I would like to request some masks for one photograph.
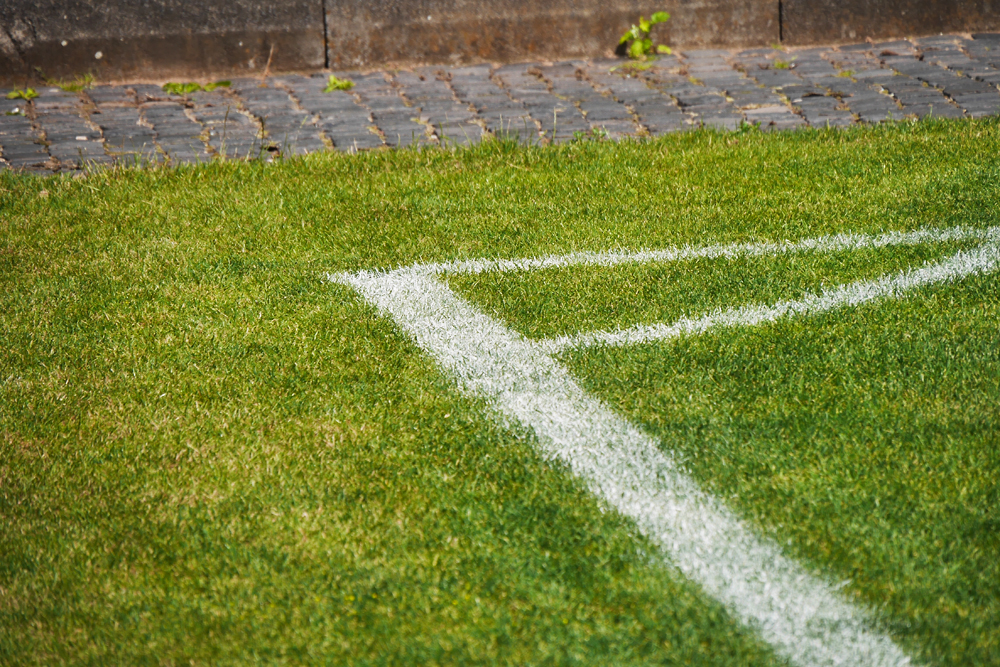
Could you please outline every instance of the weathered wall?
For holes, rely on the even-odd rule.
[[[693,46],[762,44],[778,40],[777,4],[769,0],[669,0],[651,3],[640,0],[501,0],[494,2],[459,0],[285,0],[270,2],[257,0],[3,0],[0,6],[0,68],[7,72],[40,68],[47,76],[63,76],[90,70],[105,78],[169,75],[173,73],[213,73],[221,75],[261,72],[273,51],[272,70],[324,67],[360,67],[407,61],[446,62],[605,55],[614,49],[620,34],[642,14],[665,9],[674,16],[657,35],[673,44]]]
[[[222,74],[262,71],[274,46],[272,69],[315,68],[325,66],[322,0],[62,0],[0,0],[0,59],[0,67],[24,69],[40,68],[47,76],[63,76],[92,70],[105,78],[168,75],[175,72],[214,72]]]
[[[616,45],[618,36],[640,15],[663,9],[673,14],[670,22],[658,27],[660,40],[682,47],[731,47],[772,44],[780,39],[790,45],[925,35],[949,31],[1000,29],[1000,0],[591,0],[271,0],[0,0],[0,77],[22,76],[38,67],[47,75],[60,77],[91,71],[103,79],[260,73],[272,57],[271,70],[362,67],[404,62],[455,62],[599,56],[608,54]]]
[[[992,0],[782,0],[782,41],[789,45],[802,45],[820,43],[862,41],[868,38],[880,40],[900,37],[921,36],[952,32],[1000,30],[1000,1]]]
[[[656,2],[633,0],[500,0],[492,2],[456,0],[327,0],[328,54],[331,67],[361,66],[379,62],[403,61],[415,58],[447,62],[451,60],[501,60],[532,57],[554,57],[601,56],[613,50],[620,35],[641,15],[664,9],[672,15],[671,20],[658,28],[657,37],[671,44],[689,46],[733,46],[770,43],[778,40],[778,2],[755,0],[667,0]]]

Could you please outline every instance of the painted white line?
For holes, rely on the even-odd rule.
[[[828,252],[954,241],[985,239],[998,233],[999,227],[978,229],[959,226],[945,229],[925,228],[907,232],[893,232],[877,235],[847,233],[790,241],[724,244],[697,247],[685,246],[657,250],[582,252],[523,259],[486,259],[424,264],[418,269],[425,274],[467,275],[488,272],[524,271],[575,266],[609,266],[655,262],[665,262],[703,258],[730,258],[752,256],[770,256],[807,251]]]
[[[858,305],[871,301],[901,297],[910,290],[931,284],[960,279],[972,274],[989,272],[996,269],[1000,255],[996,243],[987,243],[970,251],[961,251],[940,262],[873,280],[859,281],[831,288],[799,300],[782,301],[772,305],[755,305],[717,311],[698,318],[682,318],[671,324],[639,325],[622,330],[589,332],[538,341],[539,347],[550,354],[556,354],[568,349],[599,345],[608,346],[622,346],[645,343],[672,338],[687,334],[699,334],[714,328],[752,326],[792,315],[818,314],[842,307]]]
[[[532,342],[465,302],[423,267],[393,271],[330,275],[331,280],[352,286],[367,300],[392,318],[444,368],[455,376],[462,390],[486,399],[503,421],[517,422],[532,429],[545,453],[563,461],[607,503],[635,521],[641,530],[659,545],[681,571],[730,608],[740,620],[758,629],[779,653],[801,667],[835,665],[894,667],[909,664],[909,658],[885,635],[875,628],[868,613],[845,600],[834,588],[782,554],[778,545],[753,533],[728,508],[704,492],[659,447],[656,440],[593,397],[589,397],[563,366]]]

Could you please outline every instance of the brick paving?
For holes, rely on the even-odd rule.
[[[748,122],[766,131],[813,127],[837,127],[923,117],[976,118],[1000,114],[1000,34],[946,35],[909,40],[792,50],[692,50],[661,57],[643,70],[619,60],[603,60],[423,68],[367,73],[336,72],[356,84],[352,90],[324,93],[328,72],[234,80],[231,87],[184,95],[171,95],[151,84],[99,85],[76,93],[45,85],[33,101],[5,98],[10,89],[0,89],[0,169],[18,169],[37,173],[70,172],[101,165],[156,163],[183,164],[223,158],[268,160],[326,150],[355,151],[425,145],[466,146],[498,134],[526,143],[565,142],[589,136],[613,139],[647,137],[705,126],[733,130]]]

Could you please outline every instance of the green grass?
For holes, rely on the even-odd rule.
[[[990,665],[1000,658],[1000,333],[1000,293],[996,276],[969,279],[957,285],[925,289],[907,300],[862,307],[850,311],[632,348],[573,353],[571,365],[587,387],[661,438],[702,483],[798,556],[835,581],[848,581],[847,592],[884,612],[894,635],[902,639],[911,653],[943,665]]]
[[[751,257],[710,259],[605,267],[575,267],[527,272],[489,273],[450,277],[449,283],[489,313],[530,338],[545,338],[591,330],[623,328],[639,324],[665,322],[748,303],[772,303],[780,300],[801,298],[804,293],[855,280],[871,279],[945,256],[979,242],[952,242],[831,253],[811,252],[773,257]]]
[[[516,257],[590,249],[654,247],[936,226],[1000,224],[1000,124],[992,120],[769,135],[692,133],[643,144],[590,144],[526,149],[499,143],[468,151],[316,156],[271,166],[212,164],[192,169],[104,172],[79,179],[0,178],[0,664],[782,664],[758,638],[657,558],[656,549],[559,467],[538,457],[529,434],[501,429],[396,329],[323,273],[471,257]],[[749,517],[816,568],[855,579],[848,590],[886,610],[890,629],[913,653],[937,664],[998,664],[995,518],[996,427],[996,281],[988,278],[924,292],[910,303],[773,325],[788,340],[749,330],[612,353],[614,365],[586,353],[572,363],[594,389],[677,448],[698,475]],[[673,306],[655,285],[633,311],[588,309],[595,322],[637,321],[705,307],[717,298],[774,296],[785,288],[746,265],[747,287],[733,287],[710,265],[695,270],[720,285]],[[780,269],[799,286],[920,261],[939,248],[854,260],[848,269],[804,257]],[[588,299],[615,294],[616,276],[552,276]],[[538,326],[550,333],[582,325],[569,302]],[[689,424],[702,424],[707,449],[696,457]],[[676,381],[687,393],[677,406],[660,394]],[[475,289],[502,308],[504,287]],[[754,450],[743,452],[725,434],[751,438]],[[876,479],[889,486],[872,516]],[[852,382],[833,382],[850,358]],[[927,379],[902,382],[918,367]],[[688,367],[669,367],[683,353]]]

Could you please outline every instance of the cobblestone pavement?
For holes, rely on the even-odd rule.
[[[0,169],[21,169],[39,173],[80,170],[90,165],[133,164],[149,162],[190,163],[223,157],[267,160],[325,150],[357,151],[387,147],[440,144],[465,146],[497,134],[527,142],[564,142],[587,136],[611,138],[652,136],[705,126],[732,130],[747,122],[766,130],[850,125],[929,116],[978,118],[1000,113],[1000,34],[978,34],[971,37],[951,35],[879,43],[780,51],[766,48],[740,51],[692,50],[661,57],[644,70],[616,59],[494,66],[430,67],[363,74],[335,72],[356,84],[350,91],[323,92],[329,73],[234,80],[230,87],[184,95],[169,94],[153,84],[99,85],[76,93],[44,85],[33,100],[7,99],[10,89],[0,89]]]

